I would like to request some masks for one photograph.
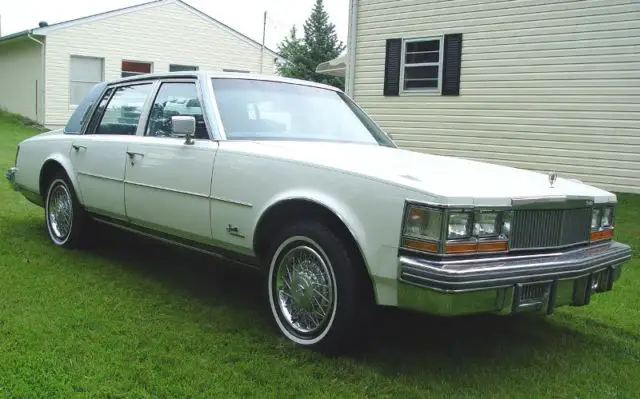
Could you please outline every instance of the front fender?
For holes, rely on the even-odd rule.
[[[344,225],[348,230],[355,241],[359,251],[362,255],[367,269],[370,270],[365,250],[362,244],[367,242],[367,234],[366,230],[358,216],[350,206],[339,199],[324,192],[310,188],[296,188],[277,193],[266,201],[258,211],[258,217],[252,227],[251,231],[255,232],[265,215],[274,207],[283,202],[294,200],[301,200],[321,206],[334,214]]]

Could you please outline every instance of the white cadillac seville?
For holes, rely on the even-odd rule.
[[[12,186],[33,203],[43,207],[48,234],[54,245],[70,248],[79,247],[92,235],[88,230],[97,221],[264,270],[265,301],[269,301],[274,323],[284,336],[299,345],[330,351],[346,350],[361,341],[376,305],[401,307],[438,315],[460,315],[474,313],[513,314],[526,311],[549,315],[559,306],[588,304],[593,294],[611,290],[631,252],[630,247],[613,240],[616,195],[601,189],[551,174],[539,173],[449,157],[429,155],[400,149],[348,96],[334,88],[310,82],[277,77],[205,72],[183,72],[135,76],[94,86],[63,128],[37,135],[18,143],[15,165],[6,174]]]

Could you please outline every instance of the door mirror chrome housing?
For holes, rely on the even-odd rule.
[[[171,127],[173,135],[179,137],[185,137],[185,141],[184,144],[190,145],[194,143],[193,137],[195,136],[196,122],[195,117],[191,116],[171,116]]]

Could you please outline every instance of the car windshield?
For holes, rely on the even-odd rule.
[[[255,139],[330,141],[347,142],[389,146],[395,146],[387,136],[343,93],[317,87],[281,82],[234,78],[212,78],[217,108],[228,140]]]

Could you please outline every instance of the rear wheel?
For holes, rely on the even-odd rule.
[[[45,218],[47,230],[50,240],[56,245],[67,248],[74,248],[78,247],[85,242],[84,232],[86,224],[86,217],[84,211],[80,205],[73,187],[65,173],[60,171],[53,176],[48,185],[45,200]]]
[[[367,330],[368,324],[374,305],[368,281],[365,277],[361,262],[335,232],[320,222],[311,220],[297,222],[278,233],[274,239],[269,258],[268,283],[268,294],[272,315],[278,328],[285,337],[299,345],[327,352],[342,352],[357,348]]]

